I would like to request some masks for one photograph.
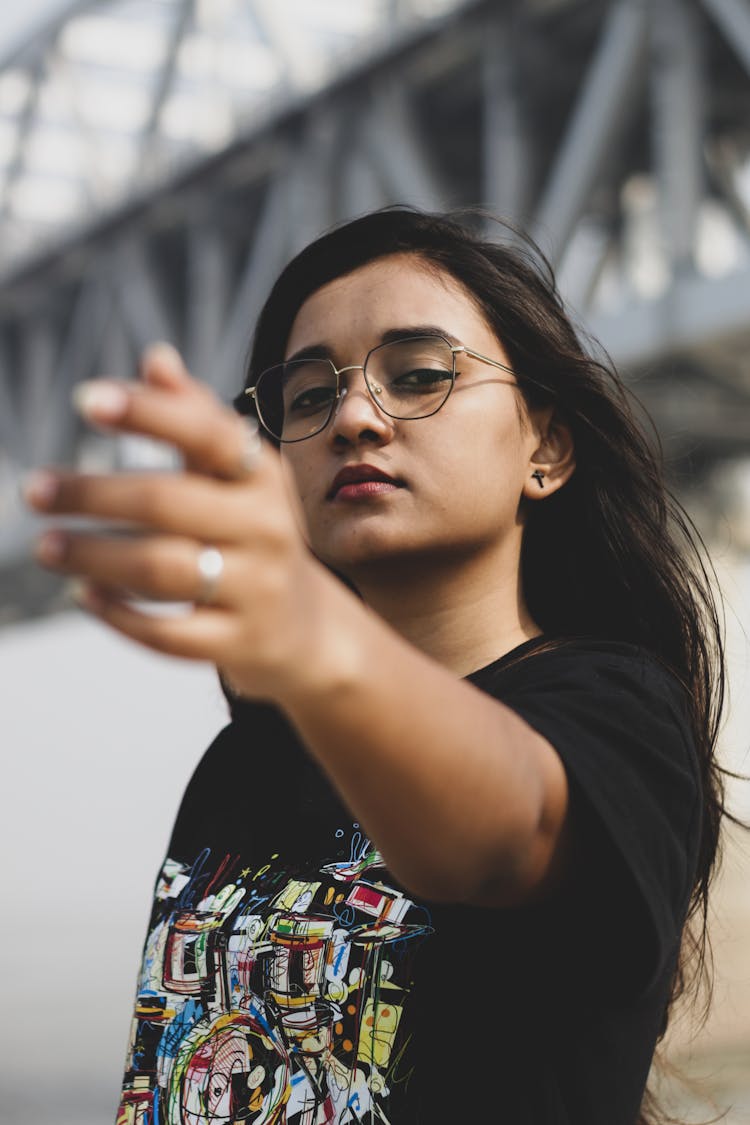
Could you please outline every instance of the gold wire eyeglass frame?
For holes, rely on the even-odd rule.
[[[455,385],[456,377],[456,355],[460,353],[511,374],[516,374],[509,366],[482,354],[464,345],[452,345],[442,336],[432,335],[407,337],[377,345],[369,351],[361,365],[348,365],[339,369],[330,359],[318,358],[314,361],[328,364],[336,377],[336,394],[331,403],[329,413],[322,425],[311,433],[298,438],[283,438],[270,429],[263,418],[256,392],[258,386],[265,375],[284,367],[284,363],[275,365],[262,371],[253,386],[246,387],[232,402],[239,413],[247,413],[249,408],[248,399],[253,399],[260,424],[277,440],[289,444],[305,440],[316,435],[325,429],[336,412],[337,405],[347,388],[341,388],[340,375],[349,371],[362,370],[370,398],[383,413],[397,420],[419,420],[434,415],[445,405]],[[367,364],[373,354],[385,348],[400,344],[433,339],[440,339],[452,355],[451,382],[443,400],[435,409],[424,414],[401,416],[388,411],[376,396],[382,392],[382,388],[371,384],[367,376]],[[517,380],[501,380],[505,384],[519,386]]]

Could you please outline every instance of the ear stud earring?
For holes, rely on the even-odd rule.
[[[532,477],[538,481],[540,488],[544,488],[543,478],[545,474],[542,470],[537,469],[532,473]]]

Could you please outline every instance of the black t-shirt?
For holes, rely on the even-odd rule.
[[[395,1125],[474,1121],[513,1125],[634,1125],[669,992],[696,866],[701,800],[696,754],[682,690],[675,677],[643,649],[621,642],[575,639],[545,652],[546,639],[537,637],[465,678],[512,708],[554,745],[568,771],[575,858],[563,889],[542,902],[510,910],[422,902],[397,882],[279,709],[263,703],[236,703],[232,721],[212,743],[187,786],[156,890],[139,982],[118,1125],[389,1123]]]

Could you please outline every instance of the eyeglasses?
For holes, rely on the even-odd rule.
[[[266,369],[258,377],[254,386],[247,387],[232,402],[242,415],[255,411],[261,424],[278,441],[288,443],[304,440],[322,431],[328,424],[346,388],[341,387],[340,376],[347,371],[362,370],[369,395],[379,409],[394,419],[407,420],[426,418],[436,413],[446,402],[454,386],[457,375],[456,356],[462,354],[513,374],[510,367],[461,345],[453,346],[440,335],[420,335],[380,344],[368,352],[362,365],[353,365],[337,369],[331,360],[318,358],[296,359]],[[515,380],[501,380],[517,387]]]

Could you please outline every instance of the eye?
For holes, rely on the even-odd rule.
[[[423,368],[415,368],[397,375],[392,384],[396,389],[402,388],[411,390],[432,389],[437,385],[445,381],[451,381],[451,372],[443,369]]]
[[[295,395],[290,404],[289,411],[314,410],[329,406],[335,395],[335,390],[327,386],[313,386]]]

